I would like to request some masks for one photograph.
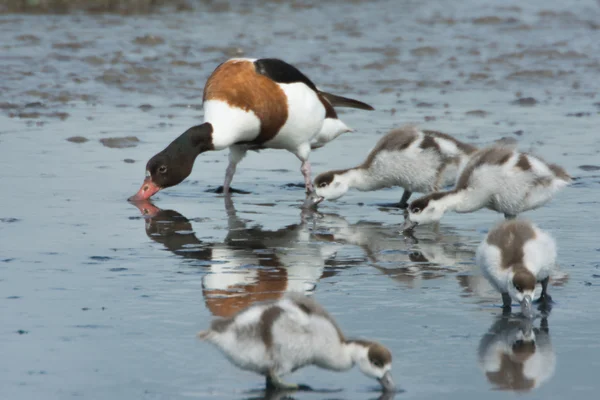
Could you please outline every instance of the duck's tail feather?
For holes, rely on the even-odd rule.
[[[320,93],[335,107],[344,107],[360,109],[365,110],[374,110],[374,108],[367,104],[360,101],[344,97],[321,91]]]

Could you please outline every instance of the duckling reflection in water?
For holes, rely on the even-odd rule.
[[[505,315],[499,317],[480,341],[478,351],[479,365],[485,373],[486,377],[496,390],[507,390],[525,392],[540,386],[552,377],[555,370],[556,358],[550,338],[547,318],[542,318],[539,329],[533,326],[533,321],[527,318]]]
[[[210,328],[199,333],[198,337],[215,345],[237,367],[266,376],[267,387],[272,387],[288,390],[307,389],[305,385],[288,384],[281,381],[282,376],[308,365],[314,365],[321,368],[338,371],[350,370],[356,363],[365,375],[378,380],[384,391],[395,391],[395,385],[391,376],[392,354],[386,347],[376,342],[361,340],[346,339],[334,319],[313,299],[297,293],[288,293],[278,301],[254,304],[231,318],[221,318],[213,321]]]
[[[475,254],[471,247],[466,245],[467,241],[465,237],[459,235],[451,229],[443,227],[440,232],[423,232],[427,236],[418,241],[410,240],[398,235],[397,226],[368,221],[348,222],[345,218],[335,214],[322,214],[319,223],[320,231],[325,233],[316,234],[317,238],[324,241],[356,246],[363,250],[367,262],[382,273],[409,287],[417,287],[425,281],[440,278],[459,271],[462,264],[471,262]]]
[[[311,211],[302,211],[300,223],[292,224],[276,230],[266,230],[257,225],[249,226],[247,222],[238,216],[231,197],[225,196],[225,209],[227,213],[227,227],[225,239],[214,242],[206,242],[197,238],[191,221],[176,211],[159,209],[149,202],[134,203],[145,217],[145,226],[148,237],[154,241],[163,245],[174,254],[187,260],[193,261],[207,272],[202,278],[202,293],[208,309],[215,316],[230,317],[257,301],[278,300],[285,292],[292,291],[311,293],[319,280],[337,274],[337,269],[327,267],[328,262],[338,249],[339,245],[319,245],[310,240],[311,236],[308,224],[311,215]]]

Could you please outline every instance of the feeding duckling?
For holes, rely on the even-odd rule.
[[[372,191],[397,186],[404,188],[404,192],[398,207],[406,208],[412,192],[429,193],[455,183],[459,165],[466,162],[470,154],[476,151],[475,147],[459,141],[448,135],[439,132],[419,129],[413,126],[406,126],[391,131],[381,138],[362,164],[350,169],[328,171],[317,176],[314,185],[317,196],[331,201],[339,198],[352,188],[362,191]]]
[[[486,238],[479,246],[476,253],[476,263],[481,269],[484,275],[495,289],[502,294],[503,306],[506,310],[510,310],[512,301],[520,303],[523,314],[527,316],[532,316],[531,304],[534,298],[535,285],[541,281],[542,290],[540,300],[550,303],[551,299],[547,292],[547,287],[551,271],[555,264],[556,256],[556,245],[554,239],[548,234],[530,222],[522,220],[504,221],[489,232]]]
[[[408,207],[402,230],[409,230],[420,224],[438,222],[447,211],[466,213],[486,208],[503,213],[507,219],[515,218],[520,213],[540,207],[550,201],[556,193],[571,183],[571,177],[559,165],[547,163],[538,157],[520,152],[512,147],[495,145],[478,151],[473,155],[460,174],[454,189],[431,193],[413,201]]]
[[[385,391],[394,391],[395,387],[391,374],[392,355],[388,349],[379,343],[363,340],[351,340],[346,338],[332,317],[317,303],[312,299],[296,293],[291,293],[274,302],[256,303],[230,318],[213,319],[210,329],[200,332],[198,337],[215,345],[234,364],[240,368],[266,376],[267,386],[285,390],[298,390],[302,385],[283,383],[281,377],[302,367],[310,365],[337,371],[350,370],[356,363],[365,375],[377,379]]]

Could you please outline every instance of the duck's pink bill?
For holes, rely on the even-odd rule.
[[[128,197],[128,201],[133,202],[146,201],[152,196],[160,190],[160,189],[150,178],[146,178],[143,183],[141,187],[137,193],[129,198]]]

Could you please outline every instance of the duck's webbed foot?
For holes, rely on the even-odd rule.
[[[549,281],[549,277],[547,277],[541,281],[542,289],[541,295],[539,299],[539,301],[544,303],[549,304],[553,303],[552,297],[547,293],[547,288]]]
[[[503,314],[506,315],[510,314],[512,309],[512,300],[509,294],[507,293],[502,293],[503,307],[502,305],[503,310]]]
[[[311,387],[303,384],[287,383],[281,380],[276,374],[270,373],[266,378],[266,388],[271,390],[276,389],[276,390],[291,391],[312,391]]]

